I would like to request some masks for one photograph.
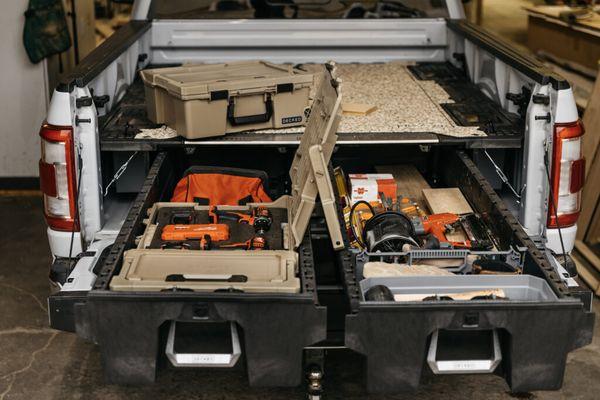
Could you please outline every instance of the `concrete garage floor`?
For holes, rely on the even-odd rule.
[[[106,384],[103,379],[100,355],[97,347],[78,338],[73,334],[57,332],[49,329],[45,299],[48,294],[47,270],[51,262],[39,197],[0,197],[0,312],[0,400],[42,399],[49,400],[89,400],[146,399],[150,398],[173,399],[276,399],[303,398],[303,387],[288,389],[248,388],[244,369],[242,363],[232,370],[161,370],[156,384],[144,387],[126,387]],[[600,332],[598,320],[593,344],[569,355],[564,387],[560,392],[544,392],[511,396],[505,383],[500,377],[489,375],[427,377],[417,394],[386,396],[367,396],[364,390],[362,365],[360,357],[350,352],[338,352],[330,353],[326,370],[326,399],[433,399],[442,397],[446,399],[597,399],[600,391]],[[600,301],[595,301],[595,308],[600,311]]]

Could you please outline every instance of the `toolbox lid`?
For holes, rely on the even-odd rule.
[[[200,71],[207,71],[211,69],[222,70],[226,65],[241,64],[246,64],[250,61],[241,61],[237,62],[232,62],[227,64],[223,63],[213,64],[193,64],[187,63],[180,66],[172,67],[164,67],[140,70],[140,75],[145,85],[152,87],[157,87],[157,77],[163,75],[173,74],[192,73]]]
[[[328,168],[331,157],[337,138],[337,131],[341,118],[341,81],[337,78],[334,64],[327,64],[322,67],[322,73],[316,74],[316,88],[311,109],[303,135],[298,148],[295,154],[289,174],[291,178],[291,228],[295,249],[301,243],[307,228],[318,194],[322,205],[333,246],[336,250],[343,248],[343,243],[339,221],[336,208],[336,200]]]
[[[222,99],[242,94],[289,92],[293,90],[312,86],[313,80],[313,74],[293,67],[289,65],[278,65],[262,61],[244,61],[221,64],[212,64],[150,70],[142,77],[147,84],[160,87],[168,91],[172,95],[183,100],[206,99]]]

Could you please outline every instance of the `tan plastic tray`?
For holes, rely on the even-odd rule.
[[[248,130],[291,127],[305,124],[310,89],[314,79],[313,74],[285,65],[277,65],[260,61],[245,61],[224,64],[190,65],[179,67],[145,70],[140,72],[144,84],[149,119],[156,123],[164,123],[176,130],[179,135],[192,139],[223,135],[227,133]]]
[[[205,291],[233,288],[249,292],[296,293],[300,291],[300,280],[296,276],[297,255],[293,252],[285,251],[255,251],[250,258],[245,250],[221,251],[150,250],[135,249],[127,251],[120,274],[112,279],[110,286],[113,291],[156,291],[175,288]],[[227,282],[227,278],[234,275],[246,277],[247,282]],[[167,276],[180,275],[188,280],[177,282],[167,282]]]

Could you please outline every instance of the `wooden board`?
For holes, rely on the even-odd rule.
[[[588,20],[578,20],[575,24],[570,24],[557,18],[561,10],[565,7],[558,7],[560,10],[549,12],[557,7],[529,7],[526,9],[529,15],[528,24],[528,48],[537,53],[546,53],[581,65],[592,70],[596,70],[600,56],[600,15]]]
[[[588,165],[587,175],[589,172],[589,167],[594,159],[600,142],[600,71],[599,71],[590,97],[583,116],[583,121],[586,132],[583,138],[583,153]],[[596,179],[600,179],[599,175]]]
[[[597,246],[600,242],[600,205],[597,205],[594,215],[589,225],[589,228],[586,235],[585,239],[586,243],[587,243],[593,246]]]
[[[504,290],[500,289],[490,289],[486,290],[472,291],[467,292],[457,293],[438,293],[437,295],[441,297],[449,297],[455,300],[470,300],[475,297],[482,296],[489,296],[494,295],[498,297],[506,297]],[[423,301],[423,299],[436,295],[436,293],[432,293],[424,294],[417,293],[413,294],[394,294],[394,301]]]
[[[591,248],[585,243],[577,239],[575,243],[575,248],[582,258],[584,258],[596,271],[600,273],[600,256],[597,255],[592,248]]]
[[[473,213],[473,211],[468,202],[467,202],[459,188],[444,188],[440,189],[423,189],[423,195],[428,207],[432,214],[447,213],[462,214]]]
[[[427,204],[423,195],[423,189],[427,189],[431,187],[414,165],[410,164],[405,164],[403,165],[398,165],[376,166],[375,169],[377,173],[388,173],[393,175],[397,185],[397,195],[407,197],[416,202],[423,211],[427,210]]]
[[[358,116],[367,115],[377,110],[377,106],[371,104],[357,103],[342,103],[342,110],[344,115],[351,115]]]
[[[594,183],[600,182],[600,155],[598,149],[600,141],[600,71],[596,80],[593,92],[585,112],[583,119],[584,126],[586,127],[586,133],[583,138],[583,154],[586,159],[586,183],[583,190],[581,212],[578,224],[577,238],[581,240],[588,240],[588,233],[594,232],[591,234],[595,237],[600,230],[600,207],[598,207],[600,200],[600,185]]]
[[[560,13],[574,11],[573,8],[566,6],[547,6],[539,5],[537,6],[526,6],[524,8],[529,14],[547,18],[568,25],[567,22],[560,20]],[[578,19],[572,24],[573,26],[584,27],[595,31],[599,31],[600,35],[600,15],[596,13],[592,13],[590,18]]]
[[[431,275],[440,276],[453,276],[454,274],[444,269],[429,265],[415,264],[409,266],[406,264],[396,264],[381,262],[369,262],[364,264],[363,274],[364,278],[379,277],[402,276],[433,276]]]
[[[596,156],[592,163],[586,162],[586,169],[589,168],[589,172],[586,177],[586,183],[583,188],[581,213],[578,222],[577,238],[581,240],[586,240],[588,231],[590,230],[590,225],[593,220],[595,220],[594,215],[599,212],[600,207],[598,207],[600,199],[600,186],[596,183],[600,181],[600,157]]]
[[[591,291],[595,293],[596,295],[600,295],[600,273],[592,266],[585,259],[576,249],[572,254],[572,257],[575,261],[579,277],[589,286]]]

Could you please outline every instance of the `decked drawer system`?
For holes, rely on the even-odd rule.
[[[393,392],[415,389],[419,384],[424,367],[428,364],[435,373],[470,373],[493,372],[504,377],[513,392],[559,389],[562,384],[567,353],[591,342],[594,320],[594,313],[585,307],[581,298],[570,293],[544,254],[528,236],[474,164],[463,151],[455,151],[444,157],[440,177],[445,186],[459,187],[476,212],[480,213],[499,241],[502,250],[515,249],[520,253],[523,275],[464,275],[421,277],[395,277],[361,279],[358,265],[381,255],[358,255],[349,251],[339,252],[340,269],[352,311],[346,316],[345,346],[365,356],[368,391],[374,392]],[[433,298],[386,301],[365,301],[364,292],[375,284],[385,284],[394,293],[442,293]],[[506,294],[506,299],[451,300],[441,295],[468,290],[487,290],[500,287]],[[471,345],[476,345],[479,339],[493,347],[483,359],[469,354]],[[443,363],[437,360],[436,355],[451,353]],[[440,341],[440,335],[455,335]]]
[[[134,139],[139,129],[157,127],[148,119],[141,80],[134,81],[120,102],[101,122],[100,147],[105,154],[122,151],[144,151],[151,162],[148,174],[113,245],[103,255],[95,272],[98,277],[90,292],[61,292],[48,298],[52,327],[73,332],[99,345],[108,380],[119,383],[148,383],[155,380],[158,354],[164,354],[175,365],[230,366],[245,358],[249,384],[261,386],[293,386],[301,383],[303,364],[319,365],[326,349],[344,347],[364,355],[368,391],[393,392],[417,388],[425,367],[437,373],[495,373],[505,377],[514,392],[561,388],[567,353],[591,342],[594,318],[586,291],[574,292],[565,286],[543,251],[527,234],[470,158],[472,148],[518,148],[522,146],[523,119],[502,110],[450,63],[421,63],[406,68],[416,80],[430,80],[447,92],[451,101],[441,106],[456,126],[479,128],[485,135],[473,137],[447,137],[434,132],[338,132],[338,153],[332,140],[321,143],[322,165],[343,163],[346,149],[366,152],[354,166],[370,168],[380,162],[378,152],[395,152],[410,147],[417,154],[419,145],[432,145],[431,162],[436,173],[438,186],[459,187],[474,210],[481,214],[499,241],[500,250],[517,254],[524,275],[508,277],[456,276],[428,281],[411,278],[362,278],[360,265],[374,256],[349,250],[346,238],[332,236],[331,206],[335,207],[335,198],[323,197],[325,181],[298,173],[299,181],[287,176],[287,169],[312,157],[305,147],[300,162],[288,148],[301,144],[302,133],[238,132],[205,141]],[[228,160],[253,161],[247,154],[269,154],[273,163],[283,164],[286,176],[277,195],[300,190],[299,182],[310,182],[313,202],[318,188],[323,206],[297,213],[306,229],[295,230],[298,289],[277,293],[252,293],[233,290],[212,292],[174,289],[131,290],[126,286],[111,291],[111,281],[122,272],[123,262],[136,263],[136,246],[138,237],[144,233],[148,209],[169,198],[182,170],[178,164],[185,150],[201,152],[205,162]],[[476,290],[502,287],[509,295],[503,300],[491,298],[462,301],[439,298],[417,301],[366,301],[363,293],[378,283],[387,285],[394,293],[451,292],[467,287]],[[175,338],[186,333],[198,337],[227,336],[227,348],[208,349],[193,341],[179,347]],[[326,274],[329,283],[320,284]],[[347,248],[339,250],[342,240]]]

